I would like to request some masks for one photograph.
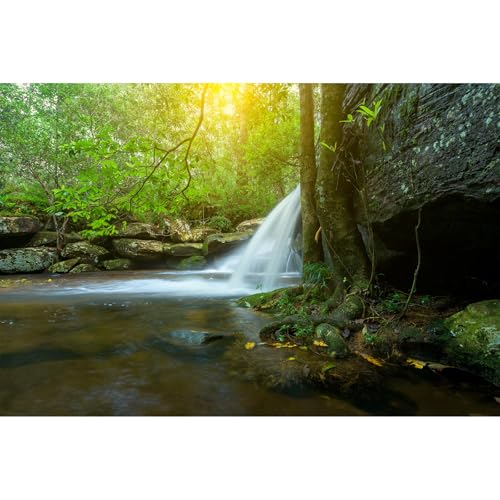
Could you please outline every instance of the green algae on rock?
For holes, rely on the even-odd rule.
[[[449,331],[449,337],[446,343],[445,350],[452,361],[462,366],[469,367],[495,384],[500,386],[500,300],[488,300],[470,304],[463,310],[451,316],[444,321],[444,325]]]

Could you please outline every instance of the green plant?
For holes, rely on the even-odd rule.
[[[392,292],[381,302],[381,306],[384,311],[391,313],[395,313],[399,311],[404,302],[402,293],[396,292]]]
[[[305,284],[313,285],[317,285],[321,287],[326,287],[328,283],[332,276],[331,271],[326,264],[322,263],[310,263],[304,264],[303,271],[303,280]]]
[[[375,121],[379,113],[382,106],[382,100],[378,100],[373,102],[373,110],[365,105],[360,105],[356,111],[364,118],[366,122],[368,127]]]
[[[218,230],[218,231],[225,232],[229,232],[231,231],[233,227],[231,221],[227,218],[223,216],[219,215],[218,216],[214,216],[209,219],[208,222],[208,226]]]

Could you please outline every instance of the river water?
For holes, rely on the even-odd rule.
[[[273,317],[235,306],[235,298],[255,290],[228,288],[226,276],[215,273],[189,273],[153,271],[132,271],[128,272],[53,276],[44,275],[28,276],[25,284],[17,287],[0,289],[0,415],[335,415],[396,414],[437,415],[500,414],[500,405],[496,404],[490,389],[480,390],[472,384],[428,380],[409,368],[384,380],[384,397],[368,402],[337,396],[306,384],[280,386],[264,384],[245,356],[244,344],[249,341],[260,342],[257,331]],[[283,351],[259,345],[253,354],[271,366],[283,363]]]

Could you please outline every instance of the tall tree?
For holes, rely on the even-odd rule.
[[[302,223],[303,245],[303,260],[304,264],[308,264],[322,261],[322,249],[315,236],[319,228],[319,223],[316,211],[315,191],[316,177],[316,166],[314,136],[314,108],[312,84],[299,84],[300,106],[300,172],[301,194]]]
[[[320,137],[321,147],[316,186],[317,202],[317,213],[322,229],[322,234],[331,257],[335,284],[335,291],[332,305],[338,305],[344,298],[346,289],[356,292],[364,290],[368,287],[369,264],[362,239],[357,227],[354,215],[353,202],[356,192],[354,186],[355,168],[346,155],[342,144],[343,136],[342,126],[340,122],[343,118],[342,105],[346,86],[338,84],[321,84],[321,126]]]

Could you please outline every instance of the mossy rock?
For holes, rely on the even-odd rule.
[[[208,236],[203,245],[203,253],[206,255],[225,252],[235,248],[251,238],[253,231],[245,231],[247,232],[225,233],[218,233]]]
[[[323,340],[328,345],[328,352],[330,356],[338,358],[343,358],[349,355],[349,349],[341,334],[340,330],[334,326],[326,323],[322,323],[317,326],[315,330],[315,336],[319,339]]]
[[[181,260],[177,267],[178,270],[198,270],[203,269],[207,262],[203,256],[195,255]]]
[[[263,292],[245,296],[237,300],[237,305],[241,307],[254,308],[263,310],[268,309],[273,309],[277,308],[277,303],[283,294],[283,293],[287,291],[287,288],[283,288],[275,290],[268,292]]]
[[[16,248],[4,250],[0,250],[0,273],[12,274],[15,273],[28,273],[42,271],[49,267],[57,261],[57,254],[55,250],[47,247],[29,247],[25,248]]]
[[[169,245],[167,249],[167,254],[173,256],[180,257],[201,256],[203,253],[203,243],[179,243],[177,244]]]
[[[111,253],[107,249],[101,246],[93,244],[87,241],[78,241],[80,242],[69,243],[65,246],[61,253],[62,258],[73,258],[80,257],[81,261],[91,264],[96,264],[106,258]]]
[[[451,361],[462,367],[468,368],[489,380],[495,384],[500,386],[500,300],[489,300],[471,304],[461,311],[451,316],[444,321],[444,326],[448,329],[449,333],[445,346],[445,350]]]
[[[91,264],[83,263],[79,264],[72,269],[71,268],[70,274],[76,274],[86,272],[97,272],[100,270]]]
[[[102,266],[105,270],[112,271],[126,270],[131,268],[133,264],[130,259],[122,258],[113,259],[107,260],[102,263]]]
[[[80,261],[80,257],[76,257],[76,258],[66,260],[58,262],[49,267],[48,272],[51,273],[67,273],[71,271]]]

